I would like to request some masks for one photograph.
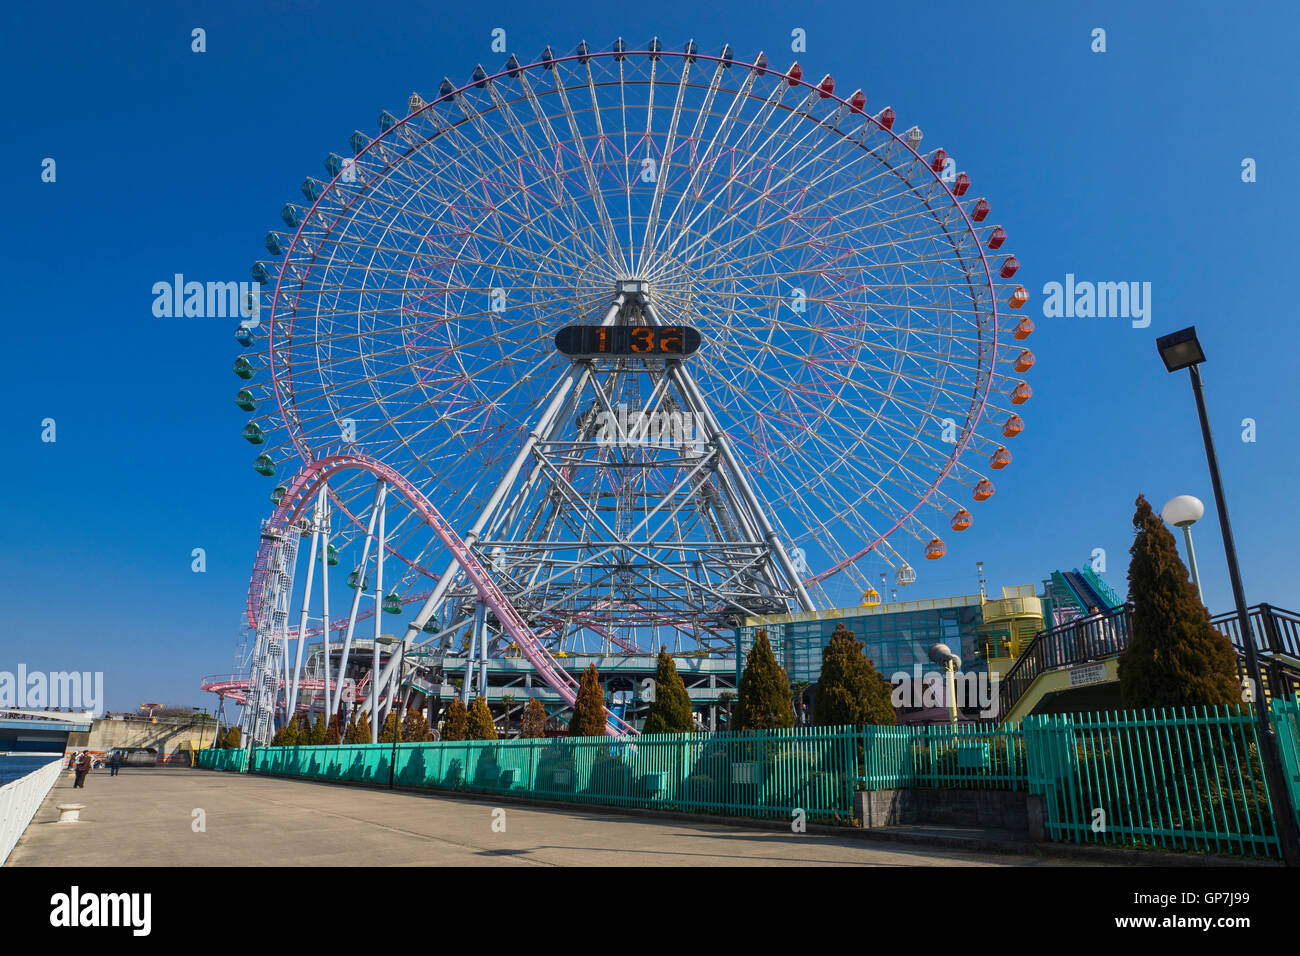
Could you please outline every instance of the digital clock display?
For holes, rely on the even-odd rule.
[[[598,357],[686,357],[697,351],[701,343],[701,336],[695,329],[682,326],[591,326],[575,325],[562,328],[555,336],[555,347],[560,353],[573,358]]]

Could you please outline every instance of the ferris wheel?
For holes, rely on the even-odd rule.
[[[412,94],[403,113],[381,113],[378,134],[353,133],[348,154],[332,153],[265,240],[271,256],[252,270],[267,292],[258,328],[241,328],[237,404],[252,415],[243,435],[257,447],[256,470],[275,479],[274,501],[297,470],[334,454],[363,454],[404,476],[484,558],[510,599],[537,619],[585,627],[684,626],[706,647],[720,614],[824,605],[823,583],[839,579],[865,586],[883,561],[902,585],[917,577],[908,555],[937,559],[995,490],[988,473],[1010,463],[1009,440],[1022,431],[1032,321],[1008,318],[1029,299],[990,206],[943,148],[924,151],[919,128],[898,129],[892,108],[868,111],[865,93],[766,59],[665,47],[656,39],[641,48],[577,49],[475,70],[466,84],[444,79],[434,95]],[[390,515],[383,549],[398,561],[387,602],[420,602],[419,626],[457,591],[440,544],[412,509]],[[680,362],[564,354],[555,335],[569,327],[688,329],[700,345]],[[703,432],[694,451],[594,446],[591,416],[619,409],[691,414]],[[373,475],[331,479],[332,550],[362,547]],[[364,557],[352,574],[365,585]]]

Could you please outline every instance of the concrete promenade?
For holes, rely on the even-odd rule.
[[[125,770],[112,779],[106,771],[91,773],[83,790],[73,790],[71,775],[62,775],[8,861],[8,866],[260,866],[404,865],[421,866],[536,865],[559,866],[908,865],[1061,865],[1058,859],[886,843],[832,834],[798,834],[733,825],[532,806],[442,795],[395,792],[290,779],[195,770],[151,768]],[[56,803],[87,803],[80,824],[57,824]],[[505,833],[493,830],[494,809],[504,809]],[[197,809],[201,809],[206,832],[193,831]]]

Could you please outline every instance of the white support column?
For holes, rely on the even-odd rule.
[[[343,681],[347,671],[351,646],[367,565],[378,513],[378,507],[385,484],[381,481],[376,484],[375,498],[373,502],[361,559],[357,572],[359,576],[355,586],[347,626],[345,630],[338,675],[337,689],[331,704],[331,713],[337,713],[341,704]]]
[[[322,710],[327,729],[332,717],[329,707],[331,698],[330,637],[330,623],[328,578],[330,535],[330,513],[327,487],[322,487],[317,511],[323,515],[322,537],[320,557],[321,563],[322,623],[324,665],[323,669],[324,683],[322,697]]]
[[[300,681],[307,627],[314,580],[316,547],[320,537],[321,507],[318,499],[313,518],[313,526],[311,542],[308,552],[308,565],[302,601],[302,606],[297,634],[294,667],[287,681],[286,692],[286,723],[292,722],[296,713],[296,706]]]
[[[378,516],[378,536],[376,554],[376,581],[374,599],[376,603],[374,618],[370,696],[371,744],[378,743],[379,731],[379,705],[380,639],[382,626],[382,607],[384,595],[383,568],[386,543],[385,512],[387,485],[381,482],[377,504]],[[390,653],[390,665],[393,658]]]

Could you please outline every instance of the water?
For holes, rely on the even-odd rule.
[[[62,759],[58,756],[44,755],[30,756],[26,755],[16,756],[0,755],[0,786],[4,785],[42,767],[50,761]]]

